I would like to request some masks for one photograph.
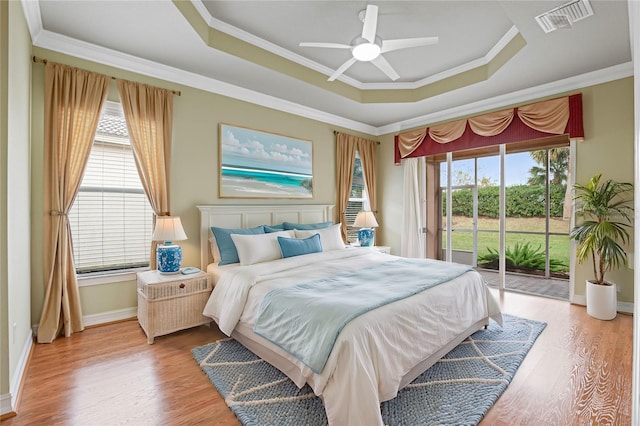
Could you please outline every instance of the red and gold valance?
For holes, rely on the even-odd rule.
[[[500,144],[510,143],[546,137],[554,135],[568,134],[570,138],[584,140],[581,93],[569,96],[526,105],[441,124],[427,128],[402,133],[395,136],[395,163],[400,164],[400,159],[432,155]]]

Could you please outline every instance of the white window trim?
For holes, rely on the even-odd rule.
[[[134,268],[116,271],[91,273],[76,275],[77,277],[78,287],[85,287],[118,283],[122,282],[135,281],[137,278],[137,273],[150,270],[149,266],[140,268]]]

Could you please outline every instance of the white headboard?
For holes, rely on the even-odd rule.
[[[276,225],[286,221],[297,223],[312,223],[334,221],[333,211],[334,205],[200,205],[196,206],[200,213],[200,246],[201,270],[206,271],[207,267],[212,261],[209,245],[210,228],[213,226],[227,228],[247,228],[262,225]]]

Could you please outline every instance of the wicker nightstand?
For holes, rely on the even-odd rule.
[[[137,273],[138,310],[138,320],[148,339],[149,344],[153,343],[155,337],[192,327],[209,323],[212,319],[201,315],[212,290],[211,278],[208,274],[203,272],[187,275],[180,274],[164,275],[155,270]]]

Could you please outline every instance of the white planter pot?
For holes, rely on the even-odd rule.
[[[586,295],[587,313],[592,317],[603,320],[611,320],[615,318],[617,314],[617,288],[615,284],[607,285],[600,285],[587,281],[586,284]]]

